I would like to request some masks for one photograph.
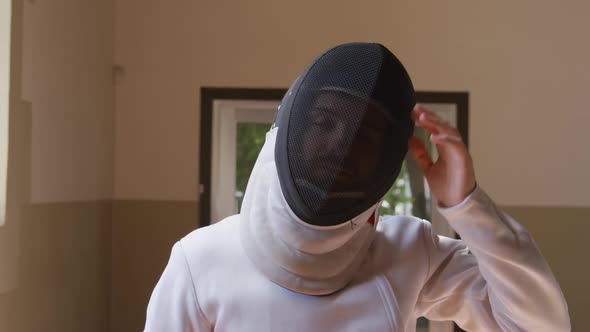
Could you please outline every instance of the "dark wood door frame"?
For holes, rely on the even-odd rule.
[[[276,100],[280,101],[287,90],[286,88],[237,88],[215,87],[201,87],[201,94],[200,150],[199,175],[200,182],[199,221],[199,227],[210,225],[211,187],[211,153],[213,109],[215,100]],[[457,127],[466,145],[468,146],[469,138],[468,126],[469,120],[469,96],[468,92],[449,92],[417,91],[416,95],[418,103],[435,103],[456,104],[457,110]],[[455,332],[464,331],[455,324]]]

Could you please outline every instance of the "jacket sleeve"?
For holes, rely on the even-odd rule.
[[[147,309],[146,317],[145,332],[194,332],[211,331],[213,330],[201,311],[197,299],[194,287],[185,256],[181,243],[177,242],[174,246],[168,263],[151,296]]]
[[[462,240],[457,240],[433,235],[429,223],[424,222],[425,241],[429,259],[429,270],[416,307],[416,316],[424,316],[432,320],[454,320],[459,326],[468,331],[571,331],[567,305],[559,286],[548,265],[527,230],[508,215],[499,210],[483,190],[477,188],[462,203],[450,208],[440,208],[440,211],[455,231],[460,235]]]

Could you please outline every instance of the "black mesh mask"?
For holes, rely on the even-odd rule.
[[[369,43],[351,43],[338,46],[327,51],[314,60],[290,88],[281,103],[275,124],[278,128],[275,150],[275,158],[282,191],[289,206],[300,219],[310,224],[324,226],[336,225],[350,220],[368,209],[379,201],[393,184],[399,174],[403,160],[407,152],[407,142],[414,128],[410,113],[415,103],[414,89],[408,74],[398,59],[384,45]]]

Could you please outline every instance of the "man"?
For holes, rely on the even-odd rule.
[[[169,263],[153,293],[147,310],[146,331],[415,331],[417,317],[424,316],[432,320],[453,320],[467,331],[570,331],[570,324],[566,304],[557,282],[529,234],[521,225],[498,209],[476,182],[472,161],[457,131],[443,122],[433,113],[415,104],[414,91],[409,77],[399,60],[381,44],[353,43],[338,46],[320,55],[293,84],[281,104],[274,126],[269,132],[251,175],[240,214],[193,232],[174,245]],[[457,240],[433,235],[429,223],[417,218],[402,216],[378,217],[378,206],[398,175],[408,148],[420,167],[440,205],[439,209],[463,240]],[[415,124],[425,128],[440,156],[435,163],[431,160],[422,141],[411,136]]]

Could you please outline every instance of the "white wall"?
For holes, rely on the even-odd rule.
[[[590,159],[583,134],[590,119],[583,93],[590,83],[590,44],[584,42],[590,21],[582,19],[590,10],[583,1],[510,3],[461,1],[451,2],[425,1],[314,1],[280,2],[268,0],[251,2],[237,1],[192,1],[170,4],[154,0],[116,1],[115,61],[126,69],[117,86],[115,198],[197,200],[199,129],[199,87],[207,86],[287,87],[313,57],[326,48],[341,42],[361,40],[381,42],[393,50],[406,65],[418,90],[469,91],[471,98],[470,140],[479,181],[502,205],[590,206]]]

